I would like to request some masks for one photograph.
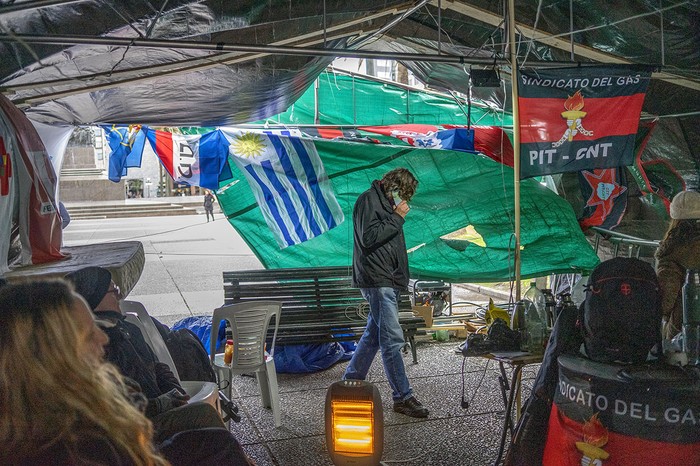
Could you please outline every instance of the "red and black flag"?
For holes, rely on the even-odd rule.
[[[700,390],[697,384],[684,377],[675,378],[678,373],[648,366],[625,366],[618,364],[602,364],[583,358],[564,355],[558,358],[559,377],[549,418],[542,464],[564,466],[596,465],[600,466],[645,465],[682,466],[697,463],[700,453],[700,430],[697,425],[700,414]]]
[[[619,224],[625,212],[627,205],[627,185],[624,167],[603,169],[585,170],[579,172],[579,179],[583,198],[586,203],[579,221],[581,228],[585,230],[590,227],[595,226],[611,230]]]
[[[518,78],[519,101],[521,178],[550,174],[631,165],[634,160],[635,139],[641,110],[651,73],[649,68],[630,66],[609,66],[552,69],[546,70],[522,70]]]

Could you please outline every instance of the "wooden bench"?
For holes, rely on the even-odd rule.
[[[225,305],[254,300],[272,300],[282,302],[282,309],[276,345],[288,345],[324,342],[359,340],[366,327],[366,317],[369,311],[368,305],[361,295],[360,290],[351,286],[351,269],[347,267],[326,267],[322,268],[309,268],[254,270],[223,272]],[[410,347],[414,363],[418,363],[415,345],[415,335],[424,332],[425,322],[422,317],[417,317],[412,314],[409,292],[401,292],[399,307],[399,320],[407,343]]]

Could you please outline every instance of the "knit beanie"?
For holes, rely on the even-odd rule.
[[[671,218],[680,220],[685,219],[700,219],[700,193],[693,191],[682,191],[675,196],[672,201],[670,207],[670,214]]]
[[[84,297],[91,309],[94,310],[100,303],[108,291],[111,281],[111,272],[103,267],[90,266],[67,274],[65,278],[71,281],[74,285],[76,292]]]

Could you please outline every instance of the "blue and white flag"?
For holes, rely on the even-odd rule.
[[[119,182],[123,176],[127,176],[127,168],[140,168],[145,141],[145,135],[140,126],[106,126],[101,126],[105,132],[111,151],[109,157],[109,161],[108,178],[114,182]]]
[[[281,248],[300,243],[320,235],[342,223],[344,219],[343,213],[334,195],[331,183],[326,174],[313,142],[296,137],[236,129],[220,128],[230,144],[229,153],[233,160],[246,177],[267,223]]]

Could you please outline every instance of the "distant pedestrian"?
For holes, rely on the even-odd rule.
[[[211,220],[213,221],[214,220],[213,209],[213,204],[215,200],[215,199],[211,192],[209,191],[208,190],[204,197],[204,207],[207,218],[207,222],[209,222],[209,218],[211,215]]]

